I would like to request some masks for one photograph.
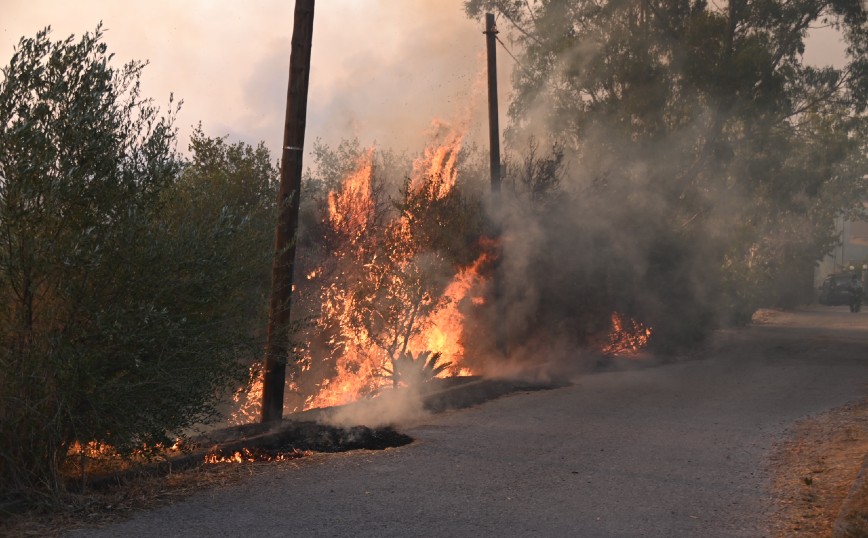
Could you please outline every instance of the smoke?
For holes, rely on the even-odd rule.
[[[106,42],[120,63],[135,59],[150,61],[142,79],[143,96],[153,97],[156,105],[164,105],[170,93],[184,101],[178,121],[182,149],[195,125],[201,122],[205,132],[213,136],[226,136],[255,145],[263,140],[277,158],[282,139],[294,3],[265,0],[250,5],[222,0],[186,4],[164,0],[129,5],[105,0],[83,0],[73,3],[50,0],[8,0],[4,2],[0,56],[4,65],[21,36],[31,36],[50,24],[56,40],[90,31],[102,20],[107,30]],[[431,117],[452,115],[467,104],[467,91],[481,71],[484,39],[480,22],[468,20],[463,11],[463,1],[405,0],[332,0],[317,3],[314,27],[306,139],[321,139],[332,144],[357,135],[364,143],[399,149],[415,149],[423,144]],[[502,81],[509,77],[509,64],[502,63]]]
[[[422,420],[430,414],[424,408],[424,396],[420,385],[412,385],[398,389],[385,389],[379,392],[375,397],[363,399],[357,402],[333,408],[326,411],[320,419],[324,424],[345,428],[362,425],[372,428],[378,428],[388,426],[409,426]]]
[[[784,117],[778,95],[748,98],[736,105],[719,94],[733,91],[716,78],[705,57],[692,50],[664,50],[667,45],[649,41],[650,52],[617,33],[628,17],[583,21],[581,37],[568,46],[547,37],[576,31],[554,11],[569,3],[552,3],[524,21],[541,38],[523,40],[531,50],[512,80],[516,86],[511,108],[517,115],[507,131],[508,157],[501,214],[503,227],[501,275],[505,313],[488,312],[478,325],[509,335],[509,363],[543,364],[548,362],[595,361],[573,349],[594,349],[600,335],[611,329],[611,314],[615,311],[652,328],[654,351],[675,354],[702,343],[716,326],[746,322],[757,305],[792,306],[811,299],[813,263],[821,252],[825,202],[837,187],[828,182],[829,172],[812,165],[810,132],[793,135],[785,121],[775,124],[767,118]],[[474,350],[488,371],[496,371],[501,363],[490,339]],[[736,84],[754,84],[750,71],[742,71]],[[684,86],[669,85],[671,80],[687,80]],[[792,150],[803,142],[805,152]]]

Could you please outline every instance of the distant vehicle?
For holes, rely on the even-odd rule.
[[[849,289],[851,297],[850,302],[850,311],[855,313],[860,312],[863,292],[863,287],[861,279],[854,273],[849,285]]]
[[[825,279],[820,288],[819,299],[819,304],[832,306],[837,305],[850,305],[851,300],[850,283],[852,277],[852,273],[841,273],[831,275]]]

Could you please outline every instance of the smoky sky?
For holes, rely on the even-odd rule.
[[[191,127],[201,121],[206,134],[254,143],[264,140],[274,156],[282,138],[294,2],[267,0],[253,2],[157,0],[145,3],[84,0],[69,3],[56,0],[0,0],[0,63],[6,66],[20,37],[32,35],[50,24],[54,41],[93,30],[101,19],[106,30],[105,40],[118,66],[129,60],[149,60],[142,82],[144,94],[164,106],[170,94],[185,101],[178,119],[180,149],[185,150]],[[348,137],[358,137],[362,143],[419,151],[432,118],[452,118],[473,109],[479,122],[485,122],[485,95],[472,89],[483,74],[485,45],[481,22],[466,19],[462,0],[320,0],[316,6],[306,140],[308,144],[318,137],[331,144]],[[500,64],[501,112],[506,110],[511,60],[501,52]]]
[[[6,65],[20,36],[30,36],[50,24],[55,40],[92,30],[102,20],[106,31],[106,41],[118,64],[131,60],[149,60],[143,79],[143,93],[165,106],[170,93],[185,102],[178,119],[180,149],[185,150],[192,126],[201,121],[207,136],[224,136],[254,144],[263,140],[276,158],[282,135],[294,2],[269,0],[242,3],[225,0],[156,0],[136,4],[106,0],[0,0],[0,64]],[[472,127],[471,139],[483,143],[487,110],[480,86],[485,71],[483,23],[465,18],[462,0],[320,0],[316,6],[306,141],[309,145],[317,137],[332,145],[344,138],[358,137],[362,143],[418,152],[424,144],[431,119],[464,120]],[[814,29],[805,57],[810,64],[837,64],[843,56],[843,46],[833,30]],[[501,126],[505,126],[512,60],[500,46],[498,52]],[[503,40],[507,41],[506,25],[501,21]]]

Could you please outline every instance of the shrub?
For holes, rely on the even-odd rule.
[[[174,108],[164,115],[138,92],[143,63],[132,62],[115,69],[99,28],[77,40],[49,41],[49,29],[20,41],[0,86],[0,300],[6,307],[0,311],[0,487],[5,497],[45,497],[61,490],[58,468],[75,442],[109,444],[122,453],[167,442],[169,435],[215,415],[214,402],[219,390],[244,372],[238,356],[252,352],[257,285],[270,255],[261,222],[270,214],[259,193],[246,201],[225,194],[217,170],[227,162],[230,147],[199,135],[195,161],[185,166],[175,151]],[[266,155],[250,159],[264,165],[244,173],[274,176]],[[201,163],[212,163],[218,168],[207,170]]]

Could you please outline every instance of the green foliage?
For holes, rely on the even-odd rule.
[[[588,0],[471,0],[464,3],[470,17],[492,10],[501,16],[501,29],[518,48],[520,65],[514,72],[508,141],[516,148],[533,136],[562,143],[574,166],[567,181],[573,211],[586,214],[573,231],[586,235],[597,228],[591,219],[602,219],[612,231],[602,247],[587,252],[611,265],[629,263],[637,272],[621,279],[647,283],[613,303],[630,303],[629,295],[637,292],[636,310],[656,317],[681,301],[706,311],[724,308],[719,320],[745,320],[758,305],[791,305],[803,299],[811,281],[803,276],[836,244],[833,219],[843,213],[853,217],[863,214],[861,203],[868,195],[868,117],[866,113],[866,72],[868,48],[867,16],[857,0],[732,2],[720,6],[704,2],[592,2]],[[807,29],[823,21],[839,28],[848,46],[847,65],[840,69],[805,65],[802,57]],[[654,263],[650,229],[667,244],[674,241],[682,255]],[[573,233],[561,225],[565,219],[548,219],[544,234]],[[676,280],[648,278],[649,266],[680,277]],[[581,269],[588,279],[598,271]]]
[[[278,173],[264,144],[260,142],[255,148],[242,142],[230,144],[223,138],[210,138],[205,136],[199,128],[192,135],[190,146],[191,159],[185,166],[176,183],[164,193],[164,209],[167,217],[176,222],[207,230],[223,230],[224,236],[207,247],[216,259],[222,260],[220,270],[226,271],[225,301],[215,303],[223,310],[222,319],[247,320],[238,327],[246,331],[264,328],[264,309],[268,301],[276,206],[275,195],[278,184]]]
[[[131,62],[120,68],[113,67],[99,28],[79,38],[52,42],[47,30],[21,40],[0,84],[0,300],[6,306],[0,313],[0,487],[4,496],[36,496],[60,490],[57,470],[73,443],[104,442],[123,452],[167,442],[168,436],[215,415],[213,404],[219,390],[244,372],[238,358],[252,353],[257,293],[270,253],[263,223],[271,217],[269,189],[275,177],[266,152],[193,135],[193,162],[185,165],[175,152],[174,110],[165,116],[138,92],[143,63]]]

